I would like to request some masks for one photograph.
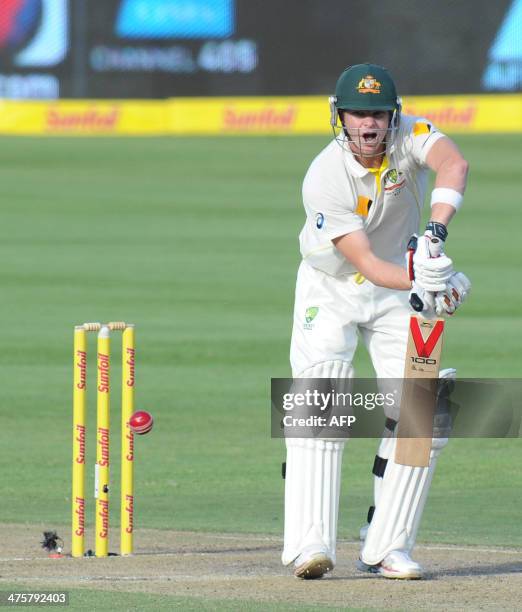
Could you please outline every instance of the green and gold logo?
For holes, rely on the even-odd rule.
[[[307,329],[312,329],[313,327],[312,321],[314,320],[318,313],[319,309],[319,307],[313,306],[312,307],[308,307],[305,312],[305,321],[304,328]]]
[[[404,185],[406,181],[404,173],[396,169],[392,169],[385,175],[384,186],[385,192],[394,192],[398,193]]]
[[[305,315],[305,319],[307,323],[310,323],[316,316],[319,310],[319,307],[310,307],[306,309]]]
[[[377,94],[381,93],[381,88],[382,84],[374,77],[368,73],[364,78],[360,80],[357,86],[358,93],[368,93]]]

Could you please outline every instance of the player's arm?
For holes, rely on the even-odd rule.
[[[461,204],[466,185],[469,166],[456,145],[450,138],[444,137],[437,140],[426,155],[426,164],[436,173],[434,189],[432,193],[430,220],[447,225]]]
[[[381,259],[372,252],[369,240],[364,230],[358,230],[336,238],[335,237],[332,241],[336,247],[353,266],[363,275],[374,284],[380,286],[394,289],[409,290],[412,284],[407,273],[406,269]]]
[[[436,173],[435,184],[431,199],[431,215],[424,235],[419,239],[417,249],[413,257],[413,265],[415,278],[426,275],[430,276],[437,275],[440,271],[428,269],[441,260],[443,255],[444,243],[448,233],[446,227],[461,205],[466,186],[469,166],[454,142],[446,136],[437,140],[428,152],[425,161],[429,168]],[[444,313],[452,314],[465,299],[472,285],[463,273],[453,273],[448,280],[447,287],[441,292],[435,294],[435,310],[439,316]],[[421,309],[415,307],[410,294],[410,302],[417,311]],[[425,284],[425,278],[420,282]]]
[[[451,260],[445,261],[440,259],[444,251],[444,244],[448,235],[447,226],[461,204],[466,185],[468,169],[468,164],[453,141],[447,137],[441,136],[431,147],[426,155],[425,162],[436,174],[434,187],[431,198],[431,215],[424,234],[419,238],[417,247],[413,259],[415,278],[420,280],[422,276],[426,275],[433,279],[439,275],[439,268],[447,269]]]

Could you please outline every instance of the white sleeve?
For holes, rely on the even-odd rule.
[[[334,184],[316,180],[315,174],[309,172],[305,178],[302,192],[304,205],[307,216],[307,222],[314,233],[317,232],[317,238],[321,240],[330,240],[364,228],[362,218],[354,212],[355,206],[354,199],[347,184],[342,190]]]
[[[427,167],[426,158],[429,151],[436,141],[445,136],[443,133],[439,132],[432,122],[423,118],[411,118],[415,120],[412,123],[411,128],[406,136],[409,145],[408,147],[416,163],[423,167]]]

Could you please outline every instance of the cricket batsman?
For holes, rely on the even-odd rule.
[[[409,318],[414,310],[428,317],[454,314],[471,288],[466,275],[454,271],[452,260],[444,252],[449,222],[462,204],[469,166],[453,141],[437,130],[430,120],[401,114],[401,101],[390,73],[383,67],[367,63],[348,67],[340,76],[330,101],[331,121],[335,137],[312,162],[305,177],[302,190],[306,219],[299,238],[302,258],[297,277],[290,357],[293,377],[347,379],[354,377],[352,363],[359,336],[367,347],[377,378],[403,378]],[[335,566],[341,464],[344,440],[287,439],[283,565],[293,564],[295,576],[305,579],[319,578]],[[447,439],[433,437],[428,468],[396,464],[394,430],[398,414],[386,412],[388,432],[381,441],[374,466],[375,496],[373,515],[362,535],[364,539],[358,569],[393,578],[413,579],[422,577],[423,569],[411,556],[438,456]],[[411,237],[419,231],[429,171],[435,172],[435,186],[430,196],[431,212],[429,223],[418,239],[415,251],[406,252]],[[455,370],[448,370],[441,375],[454,378]]]

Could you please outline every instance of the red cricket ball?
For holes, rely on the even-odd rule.
[[[137,411],[130,417],[129,424],[130,428],[135,434],[142,435],[148,433],[152,429],[153,425],[153,417],[149,412],[145,411]]]

